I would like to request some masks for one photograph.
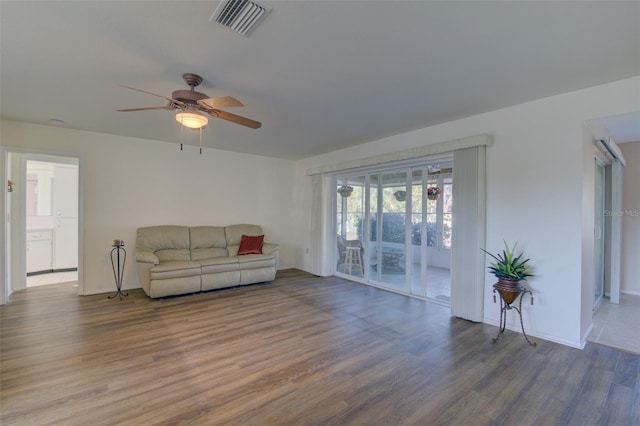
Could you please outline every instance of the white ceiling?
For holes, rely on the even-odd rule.
[[[213,1],[1,1],[0,98],[2,118],[49,124],[49,119],[63,119],[65,127],[179,143],[181,132],[170,111],[116,112],[122,108],[163,105],[162,99],[121,88],[119,83],[169,97],[173,90],[187,88],[181,77],[186,71],[200,74],[205,80],[199,90],[213,97],[231,95],[241,100],[246,107],[229,110],[264,123],[258,131],[212,118],[202,137],[204,146],[295,160],[418,128],[640,74],[640,2],[604,2],[362,1],[264,1],[274,9],[249,38],[207,21],[219,2]],[[185,132],[185,143],[198,144],[197,132]]]

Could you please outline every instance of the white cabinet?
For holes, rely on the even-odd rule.
[[[56,270],[77,268],[78,264],[78,167],[74,165],[55,164],[54,168],[53,191],[53,208],[55,219],[55,234],[53,250],[53,268]]]
[[[55,270],[77,268],[78,264],[78,218],[55,218],[55,238],[53,250],[54,255],[53,262]]]
[[[27,273],[43,271],[48,271],[52,269],[52,230],[38,230],[36,231],[28,231],[26,248],[27,252]]]

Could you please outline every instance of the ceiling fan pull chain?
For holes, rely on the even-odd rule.
[[[202,153],[202,128],[200,128],[200,156]]]
[[[180,125],[181,123],[180,129],[181,127],[181,137],[180,150],[183,151],[183,137],[184,127],[181,121]]]

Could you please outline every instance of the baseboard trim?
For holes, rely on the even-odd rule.
[[[86,296],[97,295],[102,294],[113,293],[117,292],[117,290],[114,286],[114,288],[102,289],[93,289],[89,292],[85,292],[81,295]],[[126,292],[130,290],[141,289],[142,287],[140,286],[138,287],[130,287],[122,288],[122,292]]]
[[[586,340],[579,342],[563,339],[556,336],[552,335],[525,327],[525,331],[527,336],[541,339],[571,347],[583,350],[586,344]],[[495,321],[490,319],[485,318],[483,322],[487,324],[499,327],[499,321]],[[520,327],[515,327],[507,326],[506,329],[522,335],[522,331]]]
[[[28,272],[26,275],[29,276],[33,276],[46,274],[55,273],[69,272],[78,271],[77,267],[75,268],[71,268],[51,269],[39,271]]]

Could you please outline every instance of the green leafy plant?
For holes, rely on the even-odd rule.
[[[484,249],[480,249],[496,260],[489,264],[488,268],[490,272],[500,279],[518,280],[519,281],[534,275],[530,273],[530,267],[527,263],[530,259],[523,259],[523,252],[516,256],[515,251],[517,243],[511,249],[505,240],[504,244],[505,248],[501,253],[493,254]]]

